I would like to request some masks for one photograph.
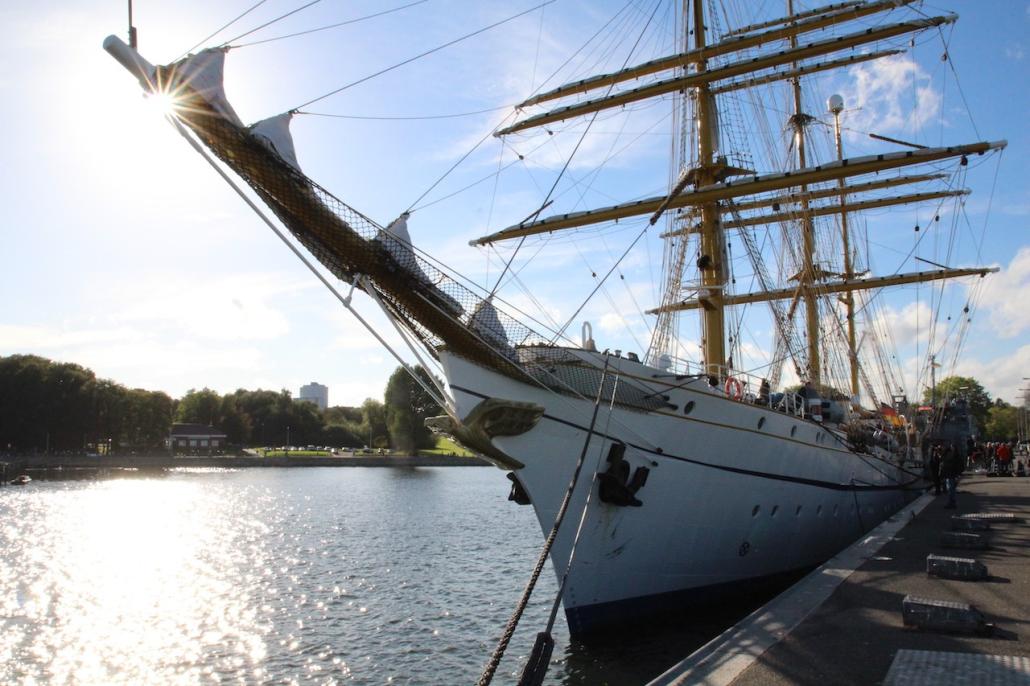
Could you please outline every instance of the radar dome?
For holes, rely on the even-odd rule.
[[[828,98],[827,105],[828,110],[835,115],[839,114],[844,108],[844,101],[842,96],[838,94],[833,94]]]

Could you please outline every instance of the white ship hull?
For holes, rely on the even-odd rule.
[[[562,600],[572,633],[580,634],[600,630],[614,623],[712,599],[718,591],[735,592],[741,585],[819,564],[913,499],[921,483],[888,460],[850,452],[839,437],[818,423],[731,399],[701,379],[691,379],[684,388],[664,391],[670,402],[663,410],[646,412],[602,403],[585,461],[570,507],[550,555],[557,574],[566,568],[585,500],[592,493]],[[540,386],[516,381],[446,353],[441,356],[459,417],[464,418],[486,398],[532,403],[545,408],[541,420],[521,435],[493,437],[493,445],[525,466],[513,470],[531,501],[545,535],[550,531],[586,439],[594,401],[557,394]],[[625,442],[630,473],[642,466],[649,470],[647,482],[636,494],[642,506],[618,506],[601,502],[594,475],[607,469],[606,459],[612,442]],[[639,378],[658,371],[624,359],[612,359],[619,370]],[[689,416],[683,411],[692,400]]]

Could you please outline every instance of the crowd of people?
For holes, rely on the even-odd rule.
[[[965,447],[965,456],[954,443],[944,443],[935,445],[931,448],[926,464],[927,474],[933,486],[935,495],[947,494],[948,501],[945,507],[950,509],[956,507],[955,492],[958,479],[966,469],[981,469],[991,474],[1007,476],[1026,476],[1028,458],[1018,459],[1016,455],[1017,444],[1013,442],[978,442],[969,438]]]
[[[1017,459],[1017,444],[1013,442],[988,442],[982,443],[970,442],[968,453],[970,468],[981,468],[991,473],[1006,475],[1014,474],[1025,477],[1027,468],[1026,459]]]

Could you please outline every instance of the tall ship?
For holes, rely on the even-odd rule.
[[[936,38],[957,16],[929,14],[908,0],[848,1],[804,9],[787,0],[776,15],[733,28],[710,1],[660,3],[635,25],[619,20],[598,33],[593,54],[616,55],[616,67],[533,92],[491,133],[522,151],[530,138],[564,135],[573,142],[551,185],[519,212],[519,222],[469,241],[475,247],[509,246],[495,284],[478,285],[414,244],[407,225],[419,215],[401,211],[393,221],[379,223],[304,174],[289,129],[298,109],[246,125],[222,90],[225,46],[202,50],[165,66],[154,66],[118,37],[107,37],[103,47],[138,79],[146,93],[172,99],[171,123],[348,308],[363,297],[383,311],[403,344],[393,352],[445,411],[431,425],[494,463],[512,482],[511,500],[533,507],[545,536],[555,530],[550,551],[570,632],[579,635],[701,603],[820,564],[913,499],[923,486],[905,422],[889,401],[896,392],[875,327],[863,327],[876,296],[892,287],[982,279],[993,267],[926,264],[927,269],[874,275],[859,226],[863,212],[919,203],[938,208],[967,194],[960,184],[969,161],[1005,147],[1003,140],[926,147],[880,135],[883,152],[848,158],[841,130],[842,98],[830,96],[827,110],[805,112],[805,85],[815,76],[898,58],[921,37]],[[662,242],[661,254],[652,255],[658,298],[646,308],[648,343],[638,354],[606,347],[583,320],[549,323],[506,292],[533,246],[576,234],[595,238],[616,227],[634,237],[610,270],[593,274],[596,294],[640,237]],[[623,198],[604,206],[583,208],[558,183],[598,122],[660,110],[674,134],[661,193]],[[771,359],[757,368],[750,366],[741,326],[744,311],[767,318]],[[665,52],[654,56],[653,19],[675,11]],[[747,113],[761,110],[782,128],[772,136]],[[370,332],[387,346],[385,334],[369,324]]]

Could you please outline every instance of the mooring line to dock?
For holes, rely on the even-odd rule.
[[[476,686],[489,686],[531,596],[552,547],[558,531],[567,511],[587,454],[598,415],[610,360],[606,355],[605,362],[596,396],[591,420],[584,444],[572,477],[550,532],[545,542],[529,580],[498,643]]]
[[[583,530],[600,469],[600,462],[604,456],[603,441],[598,456],[598,463],[594,470],[575,532],[565,568],[560,577],[559,586],[554,599],[545,629],[537,634],[534,645],[518,682],[518,686],[540,686],[546,674],[554,648],[554,640],[551,632],[553,628]],[[608,404],[607,422],[604,431],[604,435],[608,433],[620,377],[616,375],[613,385],[611,398]],[[603,377],[601,384],[603,389]]]

